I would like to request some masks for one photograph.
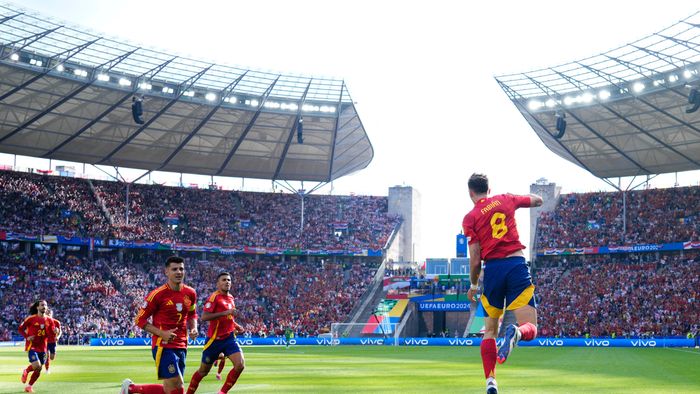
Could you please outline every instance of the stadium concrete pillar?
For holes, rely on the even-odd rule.
[[[207,261],[207,254],[206,252],[202,252],[201,259],[205,261]]]
[[[57,255],[59,255],[63,252],[64,248],[62,244],[57,244]]]
[[[31,256],[32,244],[33,243],[27,242],[25,244],[25,255],[30,256]]]
[[[124,259],[124,250],[125,249],[122,248],[118,249],[118,261],[119,263],[123,263]]]

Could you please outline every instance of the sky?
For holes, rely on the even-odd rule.
[[[493,76],[527,71],[577,60],[618,47],[666,27],[700,10],[698,1],[674,0],[655,2],[593,0],[584,2],[534,1],[469,2],[463,1],[266,1],[190,1],[22,0],[21,6],[86,30],[168,53],[215,62],[277,72],[344,78],[376,154],[370,166],[321,189],[317,193],[387,195],[389,186],[404,185],[416,187],[422,198],[421,221],[422,242],[417,257],[455,257],[455,235],[460,232],[462,216],[472,208],[466,185],[469,175],[477,171],[489,175],[492,193],[528,194],[530,184],[543,177],[562,186],[563,192],[611,190],[604,182],[547,149],[497,84]],[[271,182],[216,178],[216,182],[240,189],[270,191]],[[529,240],[529,214],[523,209],[517,215],[522,242]],[[699,185],[700,171],[677,174],[679,185]],[[669,187],[676,182],[674,173],[654,178],[652,187]],[[185,182],[208,183],[208,177],[187,176]],[[40,159],[19,158],[16,164],[27,167]],[[180,174],[160,174],[159,179],[174,181]],[[0,154],[0,163],[13,163],[14,157]],[[139,173],[126,172],[133,180]]]

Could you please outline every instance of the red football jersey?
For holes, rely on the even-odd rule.
[[[135,321],[137,326],[143,329],[148,322],[148,318],[152,316],[152,325],[162,330],[169,330],[175,328],[176,337],[171,341],[164,343],[160,337],[154,335],[152,338],[152,347],[160,346],[166,348],[186,348],[188,341],[187,321],[197,318],[196,307],[196,291],[191,287],[182,284],[180,291],[172,290],[167,283],[149,293],[145,299],[136,317]]]
[[[37,314],[27,317],[19,327],[19,332],[25,339],[32,336],[35,337],[30,341],[26,341],[25,347],[25,351],[33,350],[37,352],[46,352],[47,348],[47,332],[50,328],[50,322],[47,317],[42,317]]]
[[[216,337],[217,340],[227,338],[235,329],[235,321],[233,315],[227,315],[210,321],[207,336],[209,338]],[[231,309],[235,309],[235,303],[234,298],[230,293],[225,295],[217,290],[208,299],[204,306],[203,311],[211,313],[216,313],[225,311]]]
[[[47,332],[47,342],[50,343],[55,343],[57,334],[59,333],[61,328],[61,323],[57,320],[52,318],[48,318],[46,319],[50,321],[50,328]]]
[[[530,196],[519,196],[508,194],[503,194],[480,199],[469,213],[463,219],[463,226],[464,234],[470,238],[469,245],[479,241],[481,252],[481,258],[485,260],[503,258],[526,247],[520,243],[514,214],[516,209],[523,207],[530,207],[531,201]]]

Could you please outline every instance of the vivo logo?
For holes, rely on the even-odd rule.
[[[591,340],[584,340],[585,347],[586,346],[595,346],[593,347],[599,346],[606,347],[610,346],[610,345],[609,341],[605,340],[597,340],[593,339]]]
[[[105,346],[123,346],[124,344],[124,340],[118,339],[102,339],[104,340],[100,340],[100,345]]]
[[[554,339],[554,340],[547,338],[546,339],[542,339],[538,340],[539,345],[542,346],[562,346],[564,345],[563,340],[559,339]]]
[[[361,341],[360,341],[362,345],[383,345],[384,341],[383,339],[373,339],[369,338],[367,339],[361,339]]]
[[[645,340],[639,339],[641,340],[631,340],[631,342],[632,346],[639,347],[656,347],[656,341],[652,340]]]
[[[409,338],[411,339],[407,339],[403,342],[407,345],[428,345],[428,340],[426,339],[421,339]]]
[[[341,342],[340,341],[339,339],[331,339],[323,338],[321,339],[316,339],[316,343],[319,345],[337,345]]]
[[[273,342],[274,345],[286,345],[287,343],[288,342],[283,339],[274,339]],[[290,339],[288,343],[290,344],[288,345],[294,345],[296,344],[296,340],[294,339]]]
[[[473,345],[473,340],[467,339],[451,339],[453,340],[448,340],[449,345],[454,346],[454,345],[461,346],[469,346]]]
[[[253,340],[251,339],[238,339],[237,341],[239,345],[253,345]]]

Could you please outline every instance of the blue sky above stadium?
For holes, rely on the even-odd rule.
[[[699,10],[697,1],[673,0],[662,2],[613,1],[563,2],[554,1],[473,3],[446,1],[357,1],[350,3],[319,1],[163,1],[23,0],[17,5],[89,30],[144,46],[203,60],[287,73],[344,78],[375,150],[374,162],[366,169],[333,183],[333,193],[386,195],[389,186],[405,184],[416,187],[422,195],[423,248],[420,257],[453,257],[455,234],[459,232],[462,217],[471,207],[465,181],[475,171],[489,174],[493,192],[527,193],[530,184],[542,176],[562,186],[564,191],[610,190],[610,186],[547,150],[493,79],[494,75],[519,72],[559,64],[596,54],[635,40],[667,26]],[[700,178],[697,171],[678,174],[679,185],[697,185]],[[672,173],[652,180],[654,187],[672,186],[676,179]],[[270,190],[270,182],[245,180],[246,190]],[[523,240],[529,239],[527,211],[518,215]],[[208,183],[208,176],[187,176],[185,182]],[[158,174],[158,180],[174,182],[180,176],[176,174]],[[241,179],[226,180],[217,178],[217,182],[241,188]],[[19,159],[18,165],[27,167],[38,159]],[[3,164],[13,161],[8,155],[0,155]],[[319,192],[330,193],[330,186]]]

